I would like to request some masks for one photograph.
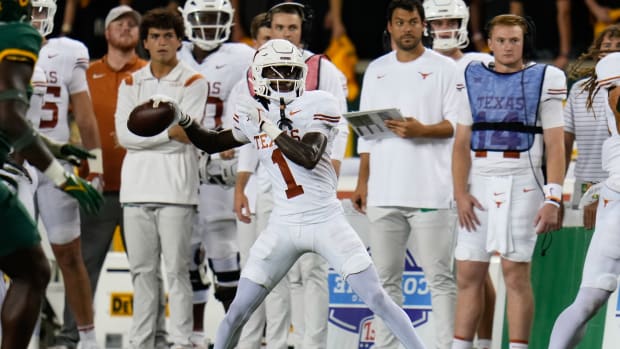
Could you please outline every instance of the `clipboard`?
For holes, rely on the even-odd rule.
[[[351,126],[357,135],[367,140],[372,140],[396,137],[397,136],[384,125],[384,120],[405,120],[398,109],[392,108],[390,109],[385,109],[364,111],[345,113],[343,115]]]

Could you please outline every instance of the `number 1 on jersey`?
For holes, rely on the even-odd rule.
[[[303,187],[297,184],[285,159],[280,149],[274,149],[272,153],[272,161],[278,166],[287,186],[287,190],[285,192],[288,199],[298,196],[304,193]]]

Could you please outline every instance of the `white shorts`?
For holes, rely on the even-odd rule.
[[[502,258],[516,262],[527,262],[531,261],[537,238],[533,221],[544,200],[541,187],[533,175],[521,175],[512,177],[512,182],[510,194],[508,219],[504,224],[508,224],[514,249],[506,253],[500,253]],[[475,213],[481,223],[474,232],[470,232],[458,225],[457,245],[455,251],[455,259],[461,260],[488,262],[496,251],[487,249],[487,236],[489,216],[488,208],[499,204],[492,199],[494,193],[490,192],[492,177],[471,175],[470,194],[476,198],[485,209],[484,211],[474,208]]]
[[[233,200],[234,192],[234,188],[226,188],[216,185],[211,185],[201,184],[200,187],[198,211],[192,233],[192,244],[202,242],[205,247],[206,253],[206,257],[212,259],[219,259],[235,257],[239,251],[237,239],[237,232]]]
[[[49,178],[39,171],[37,171],[39,181],[36,195],[39,214],[47,232],[49,243],[61,245],[66,244],[74,240],[80,236],[80,222],[79,205],[78,201],[55,186]],[[74,171],[69,164],[64,164],[65,169],[70,172]]]
[[[620,193],[613,191],[604,184],[599,195],[600,198],[597,211],[595,231],[589,246],[584,266],[582,278],[581,287],[587,287],[603,289],[612,292],[616,289],[618,276],[620,275]]]
[[[314,252],[322,256],[339,273],[345,278],[349,275],[361,272],[371,265],[371,259],[362,241],[347,221],[342,212],[338,213],[321,223],[317,224],[295,225],[279,224],[277,217],[272,217],[265,231],[260,234],[251,249],[249,258],[242,271],[242,276],[271,290],[285,275],[299,257],[306,252]]]

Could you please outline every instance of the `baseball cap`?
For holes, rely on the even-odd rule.
[[[107,28],[111,22],[115,21],[116,20],[120,17],[124,15],[129,13],[133,15],[135,19],[139,22],[141,18],[140,14],[129,6],[127,5],[120,5],[110,10],[108,14],[105,19],[105,28]]]

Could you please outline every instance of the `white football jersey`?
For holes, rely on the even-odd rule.
[[[337,178],[330,157],[334,139],[337,132],[337,127],[341,117],[338,104],[334,97],[330,93],[318,91],[308,91],[287,106],[285,111],[287,118],[292,121],[292,128],[286,131],[293,138],[301,140],[306,133],[313,132],[321,132],[327,136],[328,142],[325,151],[317,165],[312,169],[307,169],[289,160],[285,156],[264,132],[260,131],[258,125],[248,119],[245,114],[236,113],[233,117],[233,134],[237,140],[244,142],[250,142],[258,151],[259,160],[271,178],[274,201],[273,215],[279,216],[279,221],[291,224],[300,224],[315,223],[323,221],[337,212],[343,212],[336,196]],[[280,118],[279,106],[275,102],[270,104],[266,117],[277,125]]]
[[[31,79],[32,93],[30,100],[29,107],[26,114],[26,119],[31,123],[33,128],[38,129],[40,123],[41,113],[41,109],[43,105],[43,101],[47,88],[47,79],[44,71],[40,66],[35,66],[33,72]]]
[[[227,104],[228,97],[235,84],[245,76],[247,70],[251,63],[255,51],[246,44],[236,43],[224,43],[215,51],[211,53],[200,63],[196,61],[192,53],[193,44],[189,42],[184,42],[182,47],[176,56],[190,67],[202,74],[209,84],[209,92],[205,114],[203,118],[203,126],[210,128],[228,128],[232,127],[231,121],[223,118],[224,115],[231,114],[226,112],[227,108],[231,108]]]
[[[185,42],[177,55],[180,60],[203,75],[207,81],[209,88],[202,124],[204,126],[211,129],[218,128],[232,128],[232,111],[228,101],[231,92],[236,83],[244,77],[254,54],[254,50],[245,44],[237,43],[224,43],[216,50],[212,52],[201,62],[197,62],[192,53],[194,45],[190,42]],[[200,188],[201,203],[199,207],[200,212],[208,221],[223,220],[234,220],[235,216],[233,211],[234,199],[234,188],[226,187],[214,184],[202,184]],[[213,154],[210,158],[215,159],[219,158],[219,154]]]
[[[39,123],[38,128],[41,133],[56,141],[65,142],[69,141],[69,133],[68,110],[71,95],[88,90],[85,72],[89,64],[89,55],[86,46],[81,42],[65,37],[51,39],[41,48],[36,66],[43,70],[47,78],[46,90],[43,103],[40,109]]]

